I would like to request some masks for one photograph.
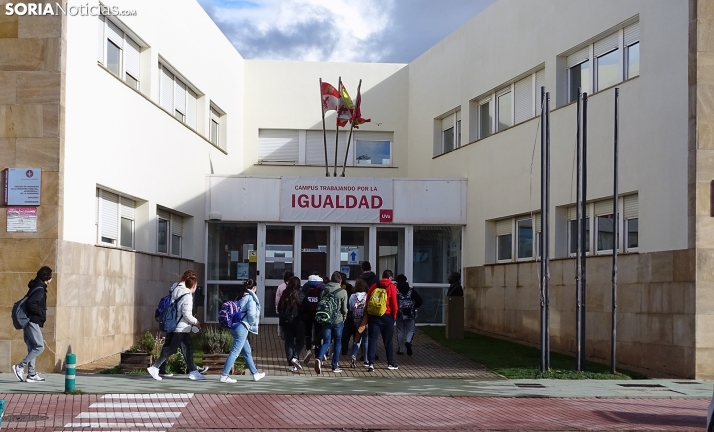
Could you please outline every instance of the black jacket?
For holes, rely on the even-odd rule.
[[[446,296],[449,297],[459,297],[457,296],[463,297],[464,293],[463,292],[463,288],[460,282],[456,282],[452,284],[451,284],[447,292]]]
[[[30,321],[37,324],[42,328],[46,320],[47,284],[39,279],[33,279],[28,284],[28,292],[37,287],[43,287],[35,291],[27,300],[25,304],[27,315]]]
[[[359,277],[365,281],[369,287],[379,282],[379,279],[375,273],[371,271],[369,271],[361,274]]]

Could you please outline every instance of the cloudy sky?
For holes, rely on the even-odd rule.
[[[494,0],[198,0],[244,58],[257,59],[321,61],[381,62],[408,63],[490,5]]]

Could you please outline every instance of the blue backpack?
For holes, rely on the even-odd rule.
[[[231,329],[235,329],[241,324],[243,316],[241,314],[241,310],[239,305],[239,301],[234,300],[230,300],[223,303],[218,315],[218,321],[220,326],[225,327]]]
[[[159,316],[160,330],[165,332],[170,333],[175,331],[177,326],[183,315],[179,315],[178,304],[183,297],[191,293],[185,293],[174,302],[169,300],[169,305],[163,309]]]
[[[155,321],[159,322],[160,320],[161,314],[168,308],[171,303],[171,294],[169,294],[161,299],[155,311]]]

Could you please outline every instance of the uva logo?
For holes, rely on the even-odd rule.
[[[393,219],[393,210],[389,209],[380,209],[380,223],[391,223]]]
[[[26,173],[26,177],[31,178],[32,178],[34,174],[32,170],[27,170]]]

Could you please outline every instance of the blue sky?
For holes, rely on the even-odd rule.
[[[321,61],[382,62],[406,63],[410,62],[490,5],[492,0],[256,0],[198,0],[203,7],[245,59],[259,59]]]

